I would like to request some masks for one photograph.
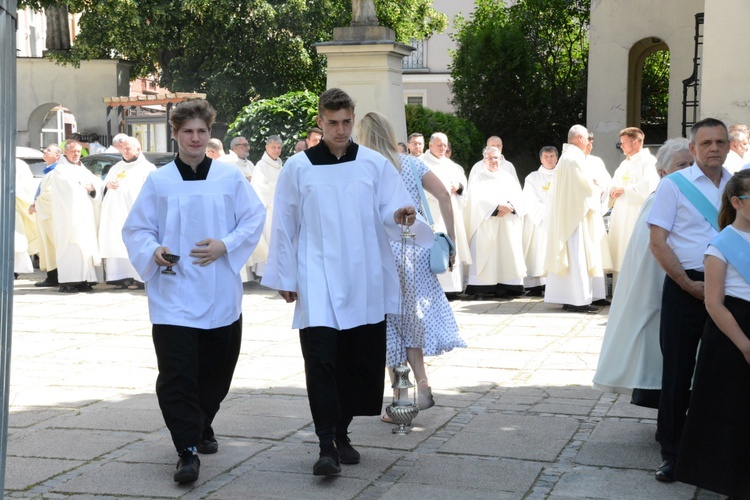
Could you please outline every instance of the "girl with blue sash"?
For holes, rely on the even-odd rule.
[[[705,254],[705,302],[709,317],[702,338],[696,366],[692,395],[675,472],[677,480],[739,499],[750,499],[750,170],[744,170],[735,174],[726,185],[719,217],[720,234],[712,240]]]

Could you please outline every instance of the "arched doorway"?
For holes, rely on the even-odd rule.
[[[33,148],[38,149],[52,143],[58,144],[65,140],[77,128],[75,118],[71,111],[58,103],[46,103],[37,107],[30,115],[28,120],[29,140],[29,146]]]
[[[669,48],[660,38],[651,37],[640,40],[631,47],[629,54],[627,105],[627,126],[633,126],[641,128],[646,136],[646,144],[659,145],[666,141],[668,133],[667,122],[669,99],[669,63],[670,59]]]

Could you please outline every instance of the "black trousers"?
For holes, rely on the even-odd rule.
[[[338,330],[326,327],[311,327],[300,330],[301,349],[304,358],[307,390],[311,411],[317,435],[334,430],[337,423],[342,422],[348,423],[352,417],[362,415],[378,415],[382,409],[386,352],[386,321],[375,324],[369,324],[345,330]]]
[[[663,289],[660,334],[660,342],[663,359],[662,385],[659,402],[656,437],[661,446],[662,459],[676,460],[679,450],[681,438],[690,401],[691,387],[698,346],[708,315],[703,302],[695,298],[680,288],[670,277],[666,276]],[[692,280],[703,281],[703,272],[688,270],[687,274]]]
[[[170,325],[153,325],[152,334],[157,358],[159,373],[156,384],[156,392],[161,410],[175,446],[178,451],[198,444],[201,439],[213,436],[212,422],[229,390],[239,354],[242,335],[242,315],[238,320],[227,326],[209,330]]]

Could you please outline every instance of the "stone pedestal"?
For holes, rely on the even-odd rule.
[[[402,59],[412,51],[413,47],[395,42],[394,31],[381,26],[354,26],[334,29],[334,41],[316,44],[317,51],[327,57],[327,88],[340,88],[345,91],[354,99],[356,106],[356,116],[361,117],[371,111],[377,111],[388,117],[394,127],[398,141],[407,142],[402,79]]]

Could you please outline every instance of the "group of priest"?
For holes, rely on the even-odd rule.
[[[467,178],[463,169],[445,154],[449,144],[446,134],[438,132],[430,136],[427,151],[423,153],[424,137],[419,134],[409,135],[409,153],[420,157],[442,181],[451,194],[455,216],[457,262],[452,271],[439,276],[443,289],[451,299],[465,296],[480,300],[490,297],[512,298],[524,294],[545,297],[545,301],[564,305],[565,309],[578,312],[594,312],[599,309],[591,303],[606,298],[605,276],[607,272],[619,273],[621,262],[641,206],[658,182],[654,156],[643,146],[644,134],[640,129],[629,127],[620,132],[621,148],[626,157],[611,176],[602,160],[592,154],[593,134],[578,124],[572,128],[561,157],[556,146],[545,146],[539,151],[540,167],[526,177],[522,188],[514,165],[502,155],[503,145],[501,137],[493,136],[487,140],[482,160],[473,165]],[[607,233],[604,216],[611,210],[610,223]],[[445,230],[443,220],[436,220],[436,230]],[[438,203],[428,196],[430,206]]]

